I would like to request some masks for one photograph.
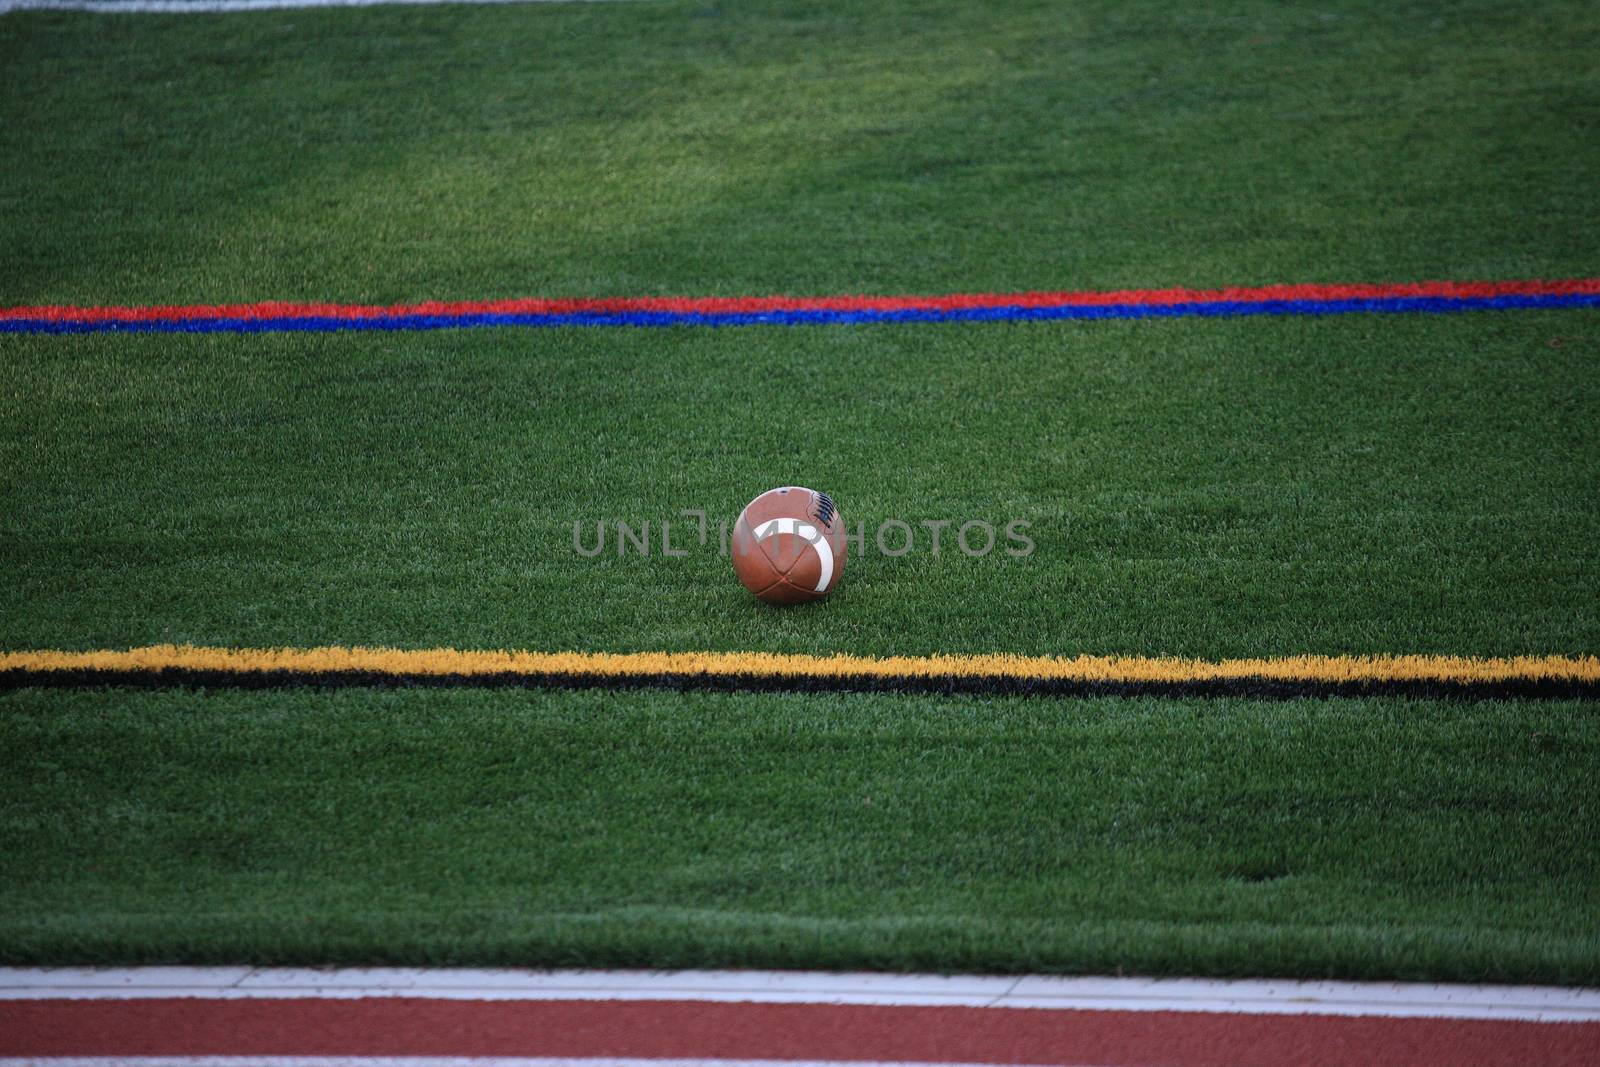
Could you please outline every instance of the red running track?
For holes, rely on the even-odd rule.
[[[990,1064],[1070,1064],[1106,1067],[1445,1067],[1561,1067],[1600,1064],[1600,1023],[1362,1016],[1232,1014],[1220,1012],[1128,1011],[726,1002],[553,1000],[484,1001],[399,997],[376,999],[214,999],[201,997],[106,1000],[35,999],[0,1002],[0,1059],[45,1057],[260,1056],[434,1056],[853,1061]]]

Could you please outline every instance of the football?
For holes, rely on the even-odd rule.
[[[730,549],[736,574],[743,585],[758,598],[771,604],[796,604],[824,598],[837,584],[845,566],[847,546],[843,521],[830,495],[796,485],[771,489],[752,500],[742,511],[731,534]]]

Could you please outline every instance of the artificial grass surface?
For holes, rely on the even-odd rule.
[[[244,17],[120,17],[16,12],[0,21],[0,298],[8,302],[153,303],[281,299],[379,301],[516,296],[960,291],[1573,276],[1594,273],[1595,182],[1600,160],[1600,14],[1588,2],[1242,3],[1223,13],[1156,0],[1072,4],[694,2],[261,12]]]
[[[560,650],[744,649],[871,654],[957,652],[1258,656],[1308,653],[1585,654],[1600,648],[1600,503],[1600,378],[1589,372],[1600,350],[1592,312],[1432,317],[642,331],[470,331],[415,335],[15,338],[0,427],[10,579],[0,590],[0,643],[7,647],[118,647],[165,642],[252,647],[340,644]],[[910,556],[858,555],[831,600],[796,612],[759,605],[734,580],[730,561],[696,543],[680,508],[702,508],[731,522],[747,498],[790,482],[828,489],[848,523],[1030,520],[1033,555],[964,557],[946,529],[938,559],[925,528]],[[583,558],[572,545],[575,520],[592,548],[595,522],[675,519],[680,558],[634,553]]]
[[[485,331],[368,335],[0,337],[0,648],[87,648],[163,642],[898,653],[991,652],[1244,656],[1308,653],[1587,654],[1599,650],[1600,314],[1569,311],[1412,317],[650,331]],[[1163,4],[665,4],[344,10],[165,19],[28,13],[0,17],[0,304],[1004,290],[1593,275],[1600,17],[1585,4],[1246,5],[1225,16]],[[940,700],[884,697],[421,693],[104,693],[1,697],[0,959],[39,962],[152,961],[750,964],[1595,981],[1594,705]],[[662,520],[694,507],[730,518],[758,491],[792,481],[832,491],[849,522],[1029,519],[1032,557],[940,555],[856,556],[829,602],[788,613],[754,604],[715,554],[577,557],[571,522]]]
[[[0,695],[8,786],[0,808],[0,839],[9,872],[0,889],[0,961],[355,963],[360,962],[552,965],[863,967],[972,970],[1324,975],[1593,983],[1600,978],[1598,821],[1588,777],[1600,753],[1600,721],[1584,705],[1359,701],[990,700],[927,697],[369,691],[258,693],[21,693]]]

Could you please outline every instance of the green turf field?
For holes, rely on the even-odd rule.
[[[706,966],[728,965],[1164,972],[1593,981],[1596,955],[1593,771],[1600,749],[1592,705],[1378,701],[1215,702],[1117,699],[1070,702],[891,696],[450,692],[67,694],[31,691],[7,699],[7,748],[22,773],[8,789],[6,906],[0,913],[0,940],[8,959]]]
[[[1486,656],[1600,652],[1600,311],[1559,310],[1318,318],[339,334],[0,336],[0,650],[213,645],[1196,656],[1416,653]],[[1155,4],[668,3],[304,11],[171,18],[28,13],[0,16],[0,305],[867,293],[1578,277],[1600,274],[1600,13],[1582,3],[1242,4],[1221,13]],[[21,691],[0,696],[0,960],[817,966],[1600,982],[1600,710],[1594,702],[1041,700],[818,694]],[[788,482],[828,489],[849,521],[1029,520],[1033,555],[856,557],[830,601],[786,612],[757,605],[714,551],[581,558],[571,523],[732,515],[759,490]]]

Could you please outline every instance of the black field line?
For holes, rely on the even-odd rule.
[[[0,690],[44,689],[161,688],[260,690],[365,688],[380,689],[569,689],[819,693],[836,692],[981,696],[1226,698],[1233,697],[1274,700],[1351,697],[1400,697],[1461,700],[1528,699],[1600,699],[1600,681],[1565,678],[1520,678],[1485,681],[1457,681],[1441,679],[1291,680],[1257,677],[1175,681],[1034,678],[1011,675],[928,676],[749,674],[705,673],[613,674],[582,672],[419,673],[354,670],[221,670],[165,667],[146,669],[0,669]]]

